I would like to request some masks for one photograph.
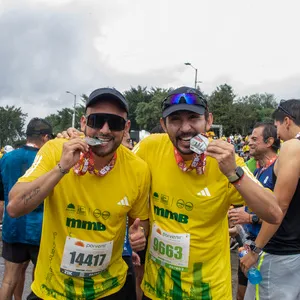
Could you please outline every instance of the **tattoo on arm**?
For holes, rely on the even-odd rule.
[[[25,205],[27,205],[28,202],[32,200],[32,198],[33,198],[40,192],[40,188],[39,187],[35,189],[28,194],[29,195],[25,195],[22,197],[22,201],[23,200]]]

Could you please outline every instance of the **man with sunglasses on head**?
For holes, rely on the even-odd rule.
[[[277,300],[281,299],[290,300],[300,299],[300,219],[299,217],[300,205],[300,100],[294,99],[285,101],[281,101],[278,107],[273,113],[274,123],[277,128],[277,136],[284,141],[280,151],[279,156],[274,165],[273,180],[275,182],[274,193],[284,214],[280,225],[273,225],[263,222],[261,229],[254,243],[250,245],[252,250],[245,256],[241,260],[241,266],[245,274],[252,265],[258,264],[262,277],[261,283],[255,286],[248,283],[245,298],[247,300],[252,300],[257,299],[264,300],[268,299]]]
[[[217,300],[232,299],[231,284],[227,212],[231,204],[240,204],[245,200],[250,207],[262,218],[274,223],[278,222],[281,216],[281,211],[272,194],[260,186],[246,166],[242,158],[235,156],[234,146],[221,140],[215,140],[209,143],[207,150],[203,149],[197,153],[191,150],[191,141],[196,137],[199,143],[205,144],[205,137],[198,135],[209,130],[213,121],[212,115],[208,110],[206,100],[200,91],[187,87],[182,87],[170,92],[162,104],[162,117],[160,122],[166,134],[154,134],[144,139],[135,147],[134,152],[148,163],[151,172],[150,211],[151,234],[149,236],[145,267],[145,273],[142,285],[145,299],[212,299]]]
[[[34,118],[27,124],[26,135],[26,145],[4,155],[0,162],[0,176],[4,191],[3,198],[5,205],[5,211],[3,221],[2,239],[3,243],[2,255],[5,261],[5,267],[4,276],[0,293],[3,299],[12,299],[13,294],[15,300],[21,300],[23,292],[25,277],[25,273],[30,260],[36,266],[39,249],[42,228],[43,210],[43,204],[39,205],[31,212],[16,219],[10,217],[7,211],[8,199],[8,195],[13,186],[24,173],[29,169],[33,162],[39,149],[49,140],[49,136],[52,136],[52,126],[44,119]]]
[[[124,133],[129,130],[130,123],[127,119],[128,105],[123,95],[114,89],[100,88],[91,93],[86,104],[86,115],[81,118],[81,129],[87,138],[78,137],[72,140],[58,139],[51,141],[40,150],[32,166],[11,191],[8,212],[12,217],[17,217],[34,209],[46,199],[44,203],[45,209],[40,251],[32,289],[36,296],[34,299],[97,299],[104,298],[108,300],[126,299],[130,296],[131,290],[126,289],[127,266],[122,257],[127,214],[129,221],[129,234],[132,250],[141,251],[145,246],[148,229],[148,197],[150,181],[150,174],[146,163],[136,156],[132,152],[121,145]]]

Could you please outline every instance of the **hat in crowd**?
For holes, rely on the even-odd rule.
[[[194,112],[200,114],[204,114],[207,109],[207,102],[203,94],[199,90],[184,86],[171,91],[170,91],[167,96],[162,103],[162,114],[164,118],[177,111],[185,110]]]
[[[8,145],[7,145],[3,148],[3,152],[6,153],[13,151],[14,149],[12,146]]]
[[[47,135],[45,134],[53,135],[53,131],[52,127],[50,123],[44,119],[38,118],[35,118],[31,119],[27,126],[26,134],[27,136],[38,135]]]
[[[86,108],[96,103],[101,100],[108,100],[113,99],[117,101],[124,110],[128,113],[128,104],[125,98],[120,92],[113,88],[101,88],[94,90],[90,95],[86,103]]]

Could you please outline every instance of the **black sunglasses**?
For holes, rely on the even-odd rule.
[[[88,126],[95,129],[100,129],[105,125],[103,124],[107,123],[111,131],[121,131],[125,129],[126,121],[125,119],[117,115],[112,114],[100,113],[95,113],[87,116],[87,126]]]
[[[296,118],[281,105],[285,102],[285,100],[281,100],[277,108],[277,109],[282,111],[291,118],[295,120]]]

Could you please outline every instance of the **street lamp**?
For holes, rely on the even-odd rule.
[[[195,79],[194,86],[196,90],[197,86],[197,83],[201,83],[203,81],[198,81],[197,79],[197,75],[198,71],[197,68],[196,68],[189,62],[187,62],[183,64],[186,64],[184,65],[191,66],[195,71]]]
[[[69,91],[66,91],[66,93],[68,93],[74,96],[74,104],[73,109],[72,122],[72,126],[74,129],[75,125],[75,121],[76,105],[76,94],[73,93]]]

